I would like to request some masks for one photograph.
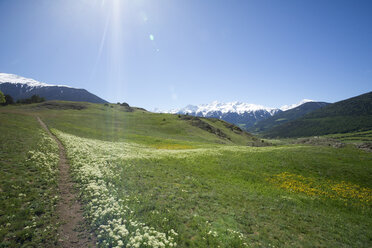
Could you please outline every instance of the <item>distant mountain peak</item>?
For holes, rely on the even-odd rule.
[[[38,95],[45,98],[47,100],[79,101],[81,101],[96,103],[106,103],[107,101],[91,93],[84,89],[79,89],[64,85],[56,85],[48,84],[31,79],[16,75],[12,74],[4,73],[0,73],[0,89],[4,94],[8,94],[12,96],[14,100],[29,98],[33,95]]]
[[[350,98],[331,104],[324,106],[325,102],[320,102],[319,105],[323,105],[324,107],[318,109],[300,117],[289,121],[266,130],[264,136],[271,137],[306,137],[331,134],[334,133],[342,133],[364,131],[372,130],[372,91],[364,94]],[[304,104],[305,106],[309,106],[309,104]]]
[[[220,102],[216,100],[211,102],[207,104],[193,105],[190,104],[183,108],[173,109],[166,111],[161,110],[157,109],[154,109],[154,112],[171,113],[173,114],[178,113],[200,113],[200,115],[205,116],[209,114],[207,113],[214,112],[220,112],[224,114],[227,113],[235,113],[240,114],[253,112],[262,110],[268,112],[272,115],[276,114],[279,111],[286,111],[297,107],[305,103],[310,102],[316,102],[313,100],[308,99],[304,99],[299,102],[294,104],[289,105],[285,105],[279,108],[273,108],[255,104],[242,102],[238,101],[228,102]]]
[[[255,104],[242,102],[238,101],[228,102],[220,102],[216,100],[212,102],[207,104],[193,105],[188,105],[184,108],[174,109],[167,111],[163,111],[158,109],[154,109],[154,112],[164,113],[179,114],[188,114],[194,116],[214,118],[218,118],[237,125],[244,129],[248,129],[254,125],[258,122],[274,116],[284,111],[296,108],[303,104],[310,102],[315,102],[312,100],[304,99],[295,104],[282,106],[281,108],[273,108]]]
[[[310,102],[316,102],[313,100],[308,99],[304,99],[302,100],[298,103],[290,105],[285,105],[281,107],[280,106],[280,110],[285,111],[295,108],[305,103]]]
[[[229,113],[233,113],[242,114],[248,112],[253,112],[262,110],[268,112],[272,115],[278,110],[274,108],[265,107],[261,105],[240,102],[238,101],[222,103],[223,102],[214,101],[208,104],[192,105],[187,105],[186,107],[179,109],[175,109],[168,111],[162,111],[168,113],[199,113],[204,116],[206,116],[212,112],[219,112],[223,114]]]
[[[34,80],[34,79],[27,78],[13,74],[5,73],[0,73],[0,84],[4,83],[19,84],[25,84],[31,87],[43,87],[52,86],[65,87],[72,88],[72,87],[64,85],[56,85],[48,84]]]

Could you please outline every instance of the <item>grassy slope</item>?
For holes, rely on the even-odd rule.
[[[36,109],[31,106],[25,107],[37,112],[52,128],[81,137],[110,141],[124,141],[143,144],[150,147],[169,147],[170,149],[184,146],[190,148],[222,149],[218,155],[202,153],[184,158],[164,157],[149,159],[133,159],[117,161],[118,166],[113,169],[118,178],[107,178],[118,190],[119,195],[129,199],[128,205],[135,210],[136,218],[157,229],[166,231],[173,227],[179,234],[177,242],[180,247],[205,247],[210,246],[241,247],[240,239],[234,238],[229,229],[243,234],[248,246],[311,247],[317,246],[330,247],[371,247],[372,218],[371,202],[365,203],[355,199],[345,199],[339,195],[335,198],[319,195],[311,195],[306,190],[308,185],[300,182],[298,175],[314,181],[312,188],[319,188],[333,192],[329,187],[345,182],[369,189],[372,188],[372,155],[349,147],[338,149],[328,147],[298,146],[263,147],[259,148],[217,145],[222,142],[229,144],[247,144],[248,140],[230,132],[231,142],[193,126],[173,115],[153,114],[136,111],[132,113],[123,113],[119,106],[109,107],[89,104],[90,108],[83,110],[52,110]],[[272,178],[277,178],[285,171],[294,177],[287,181],[304,187],[304,191],[298,190],[289,190],[271,182]],[[218,128],[223,128],[220,122],[206,121]],[[217,236],[210,235],[208,231],[217,231]],[[22,128],[22,122],[14,125]],[[11,106],[8,110],[19,111]],[[108,151],[101,151],[104,156]],[[154,215],[154,210],[160,214]]]
[[[284,124],[273,128],[265,133],[265,136],[270,137],[300,137],[331,134],[371,130],[372,128],[372,92],[370,92],[365,94],[342,101],[329,105],[323,108],[310,113],[301,118]]]
[[[371,227],[371,211],[366,207],[345,206],[343,202],[320,197],[312,197],[302,193],[293,193],[276,187],[267,182],[268,178],[284,172],[316,178],[318,184],[327,185],[329,179],[333,184],[342,181],[353,182],[359,185],[370,187],[371,157],[351,149],[335,150],[331,148],[307,147],[295,147],[267,148],[249,148],[245,151],[227,151],[218,156],[209,156],[204,154],[186,159],[161,159],[153,161],[133,161],[130,168],[122,167],[121,173],[126,175],[127,180],[116,181],[117,187],[125,190],[133,200],[131,204],[140,219],[158,228],[170,226],[182,235],[179,241],[181,246],[202,247],[222,245],[224,247],[239,247],[238,242],[232,239],[227,230],[232,229],[243,234],[249,246],[265,246],[274,245],[279,247],[322,246],[326,247],[343,246],[368,247],[371,243],[368,231]],[[212,229],[220,235],[215,239],[206,235]],[[160,211],[160,216],[154,217],[152,210]],[[162,218],[170,219],[169,223],[163,223]],[[142,204],[135,204],[138,199]]]
[[[31,116],[20,115],[8,113],[2,113],[0,107],[0,166],[1,170],[0,177],[0,247],[31,247],[52,246],[56,241],[56,218],[54,210],[56,201],[55,196],[57,194],[55,169],[58,161],[58,149],[53,141],[47,138],[48,137],[40,127],[36,119]],[[52,172],[45,166],[51,166]],[[30,151],[36,151],[32,156]]]
[[[314,111],[327,105],[329,103],[321,102],[308,102],[297,107],[283,112],[281,112],[267,119],[260,121],[257,123],[252,127],[248,129],[248,131],[256,133],[264,132],[278,126],[288,122],[299,118],[310,112]]]
[[[30,111],[36,113],[42,117],[47,124],[62,131],[84,137],[96,138],[111,141],[116,141],[125,140],[144,144],[169,143],[186,143],[198,146],[208,143],[247,145],[257,141],[253,136],[247,134],[243,136],[235,133],[219,123],[214,123],[205,119],[202,120],[219,129],[229,137],[229,139],[223,138],[192,125],[188,121],[171,114],[160,114],[152,113],[138,109],[133,112],[124,112],[124,107],[114,104],[109,106],[105,106],[101,104],[95,104],[85,103],[86,109],[78,110],[74,110],[70,109],[66,110],[38,108],[37,105],[23,107]]]

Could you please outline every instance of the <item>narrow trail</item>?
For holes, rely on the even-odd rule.
[[[57,211],[61,224],[59,231],[58,247],[71,248],[96,247],[95,243],[96,241],[94,235],[90,235],[84,226],[84,222],[81,204],[78,202],[77,197],[74,191],[73,184],[70,179],[69,166],[66,155],[65,148],[56,136],[52,134],[44,122],[38,117],[36,118],[40,124],[51,137],[57,142],[59,149],[59,177],[58,186],[60,194],[60,199],[57,207]]]

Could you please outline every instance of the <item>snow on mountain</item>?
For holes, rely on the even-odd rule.
[[[168,111],[163,111],[169,113],[174,113],[172,114],[179,113],[187,114],[197,113],[203,116],[208,116],[209,113],[214,112],[220,112],[221,114],[232,113],[242,114],[245,113],[249,113],[264,110],[262,111],[266,111],[272,115],[276,113],[278,109],[266,107],[259,105],[240,102],[235,102],[221,103],[217,101],[213,101],[213,102],[208,104],[194,105],[189,105],[184,108],[179,109],[175,109]]]
[[[12,74],[4,73],[0,73],[0,91],[11,96],[15,100],[24,99],[29,98],[34,95],[37,95],[46,99],[47,100],[79,101],[97,103],[104,103],[108,102],[91,93],[84,89],[79,89],[64,85],[55,85],[43,83],[35,80],[27,78]]]
[[[312,100],[305,99],[295,104],[282,106],[281,108],[272,108],[254,104],[239,102],[231,102],[223,103],[216,101],[208,104],[194,105],[189,105],[183,108],[179,109],[175,109],[167,111],[162,111],[158,109],[154,110],[155,112],[177,114],[186,114],[194,116],[203,117],[218,118],[237,125],[242,128],[247,129],[255,124],[260,121],[264,120],[273,116],[281,112],[295,108],[307,102],[312,102]]]
[[[305,103],[310,102],[314,102],[314,100],[304,99],[302,100],[298,103],[290,105],[285,105],[280,108],[280,110],[284,111],[292,109],[297,107]]]
[[[273,108],[267,107],[260,105],[241,102],[237,101],[233,102],[222,103],[217,101],[212,101],[214,102],[208,104],[194,105],[189,105],[183,108],[162,111],[164,110],[154,109],[154,112],[164,113],[168,113],[177,114],[177,113],[184,114],[191,114],[196,113],[200,116],[208,116],[209,113],[215,112],[219,112],[223,114],[230,113],[238,113],[236,114],[250,113],[258,111],[267,111],[271,115],[275,115],[277,112],[289,110],[297,107],[305,103],[310,102],[314,102],[314,100],[304,99],[297,103],[289,105],[285,105],[279,108]]]
[[[5,83],[18,84],[22,84],[26,85],[30,87],[42,87],[51,86],[66,87],[71,88],[70,86],[62,85],[53,85],[40,82],[33,79],[31,79],[27,78],[12,74],[4,73],[0,73],[0,84]]]

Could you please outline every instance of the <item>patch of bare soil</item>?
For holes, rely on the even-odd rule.
[[[43,121],[38,116],[37,119],[40,124],[57,143],[59,148],[59,155],[60,159],[59,164],[59,180],[58,184],[60,195],[60,199],[57,207],[57,211],[61,224],[59,231],[58,247],[69,248],[96,247],[96,241],[95,236],[87,231],[82,212],[82,206],[77,199],[73,186],[73,183],[70,178],[69,170],[69,166],[66,155],[65,148],[55,135],[53,135]]]
[[[357,144],[356,147],[363,150],[368,152],[372,152],[372,142],[365,142],[361,144]]]

